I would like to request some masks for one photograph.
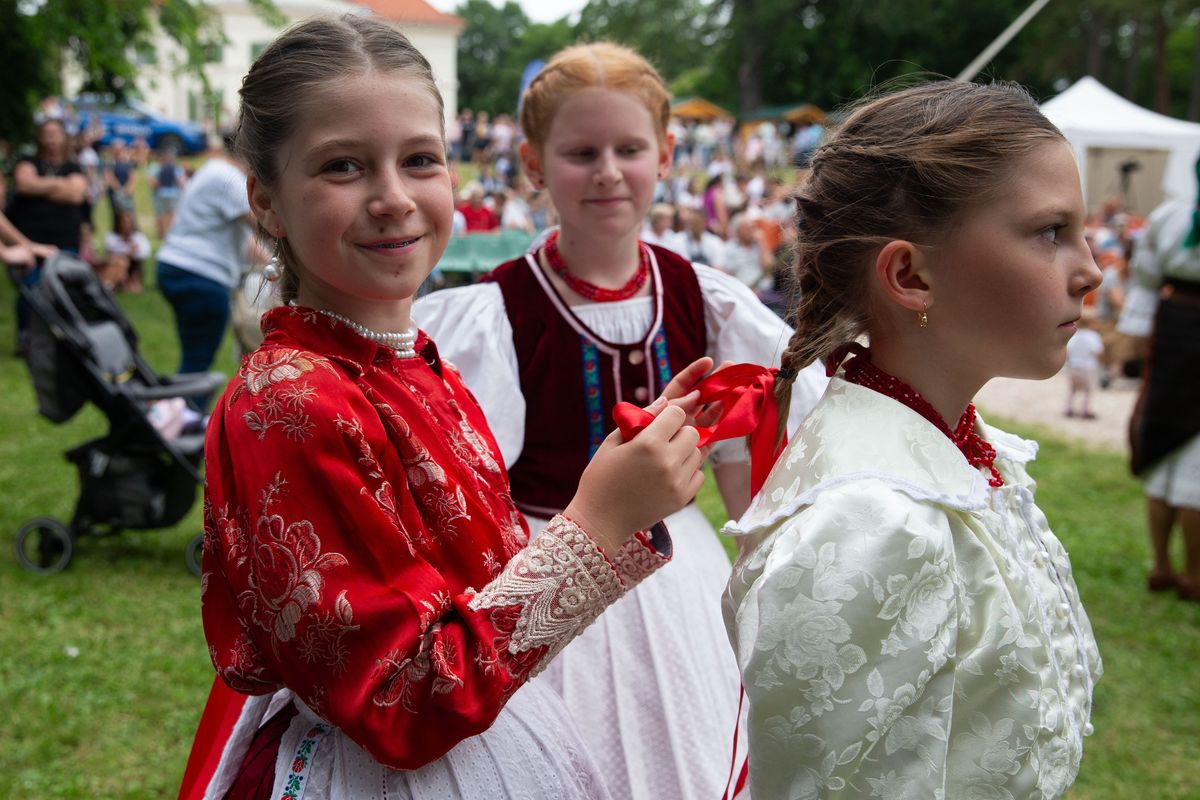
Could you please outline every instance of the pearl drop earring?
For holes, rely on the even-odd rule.
[[[263,270],[263,275],[268,281],[277,282],[282,276],[282,267],[279,260],[280,240],[276,239],[275,246],[272,257]]]

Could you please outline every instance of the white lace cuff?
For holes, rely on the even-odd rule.
[[[469,609],[488,612],[501,636],[496,643],[502,659],[506,655],[516,662],[527,661],[531,651],[545,648],[526,676],[531,677],[541,671],[551,659],[598,617],[600,613],[620,597],[624,590],[618,571],[585,531],[566,517],[559,515],[551,519],[545,530],[512,558],[494,580],[475,594],[469,602]]]
[[[626,541],[613,557],[613,563],[621,579],[624,589],[628,591],[668,562],[672,555],[672,543],[665,524],[661,522],[646,531],[640,531]]]

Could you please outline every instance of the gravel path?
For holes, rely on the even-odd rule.
[[[1140,384],[1133,381],[1119,381],[1107,389],[1094,389],[1090,405],[1097,418],[1088,420],[1077,417],[1066,417],[1064,413],[1069,384],[1065,371],[1045,381],[994,379],[976,396],[976,404],[986,419],[995,416],[1038,425],[1065,439],[1088,443],[1108,450],[1127,451],[1127,427]]]

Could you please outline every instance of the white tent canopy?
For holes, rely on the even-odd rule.
[[[1063,133],[1074,149],[1084,184],[1084,197],[1090,209],[1117,192],[1138,196],[1127,197],[1140,213],[1146,213],[1166,196],[1195,198],[1196,194],[1195,162],[1200,152],[1200,124],[1176,119],[1141,107],[1110,90],[1093,77],[1087,76],[1041,106],[1041,110]]]

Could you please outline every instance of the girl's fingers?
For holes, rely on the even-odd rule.
[[[690,425],[683,425],[673,434],[670,440],[671,444],[685,447],[689,450],[696,450],[699,443],[699,433],[696,428]]]
[[[713,361],[710,357],[704,356],[690,364],[673,377],[663,392],[663,396],[671,400],[679,398],[691,391],[693,386],[712,368]]]
[[[696,413],[698,407],[700,394],[698,390],[692,390],[680,398],[669,400],[670,404],[683,410],[690,417]]]
[[[684,424],[687,416],[683,410],[668,404],[664,400],[663,405],[654,418],[638,436],[638,440],[647,436],[659,443],[668,442]]]

